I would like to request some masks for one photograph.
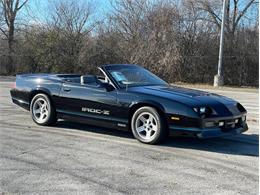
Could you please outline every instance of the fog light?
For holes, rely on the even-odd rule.
[[[220,126],[224,126],[224,122],[222,121],[223,122],[219,122],[219,126],[222,127]]]
[[[215,126],[215,122],[206,122],[205,125],[205,127],[214,127]]]
[[[237,118],[235,121],[236,125],[239,121]]]

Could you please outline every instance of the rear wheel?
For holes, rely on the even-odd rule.
[[[153,144],[157,143],[163,140],[167,136],[166,133],[166,126],[164,122],[164,120],[159,114],[156,109],[155,109],[151,107],[140,107],[134,114],[132,118],[131,124],[133,135],[134,133],[135,138],[144,143]]]
[[[44,94],[38,94],[32,99],[31,103],[30,108],[31,115],[34,122],[40,125],[49,125],[53,124],[57,121],[55,108],[52,105],[50,100],[48,96]]]

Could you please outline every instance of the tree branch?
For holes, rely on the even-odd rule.
[[[6,36],[7,39],[8,37],[8,36],[5,31],[1,28],[0,27],[0,31]]]
[[[248,4],[246,6],[242,11],[243,12],[240,12],[239,16],[238,16],[234,25],[234,28],[236,28],[240,20],[245,14],[250,7],[254,2],[256,0],[250,0]]]
[[[28,1],[29,0],[25,0],[18,8],[17,6],[17,10],[20,10]]]

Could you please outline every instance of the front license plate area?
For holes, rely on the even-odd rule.
[[[225,120],[224,122],[225,124],[223,129],[222,127],[222,131],[224,132],[227,132],[234,129],[239,127],[239,124],[238,119],[231,119],[229,120]]]

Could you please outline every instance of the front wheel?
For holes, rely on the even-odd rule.
[[[30,110],[33,121],[39,125],[44,125],[42,126],[49,125],[50,125],[56,122],[57,121],[55,109],[52,105],[50,100],[48,96],[44,94],[38,94],[31,100]]]
[[[166,138],[167,134],[166,133],[166,126],[163,119],[159,114],[156,109],[155,109],[151,107],[140,107],[134,114],[132,118],[131,125],[132,131],[135,137],[135,138],[144,143],[150,144],[154,144],[159,142]]]

